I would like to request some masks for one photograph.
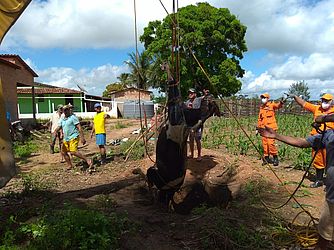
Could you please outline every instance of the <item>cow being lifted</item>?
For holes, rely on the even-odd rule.
[[[187,138],[191,129],[195,130],[201,126],[202,126],[204,121],[215,113],[220,116],[219,107],[211,100],[206,100],[206,108],[200,109],[187,109],[182,100],[178,84],[171,75],[168,64],[165,63],[161,66],[162,70],[166,70],[168,77],[168,95],[167,104],[168,120],[165,126],[162,127],[158,137],[156,149],[156,162],[155,166],[151,167],[147,170],[147,179],[149,187],[156,186],[159,191],[159,200],[167,204],[171,201],[175,192],[179,190],[183,183],[186,169],[187,142]]]

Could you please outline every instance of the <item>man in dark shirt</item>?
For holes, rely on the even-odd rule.
[[[318,232],[320,236],[319,240],[315,249],[327,249],[328,242],[334,241],[334,130],[326,130],[322,136],[322,134],[318,134],[310,136],[305,139],[281,135],[272,129],[267,127],[259,130],[260,134],[265,137],[270,138],[276,139],[290,145],[302,148],[306,148],[311,147],[315,150],[325,148],[327,153],[326,156],[326,167],[327,175],[325,184],[326,186],[326,199],[323,205],[321,212],[318,228]],[[334,122],[334,115],[326,115],[324,116],[320,116],[315,119],[316,123]]]

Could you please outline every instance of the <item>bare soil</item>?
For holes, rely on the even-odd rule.
[[[144,177],[139,172],[146,173],[147,168],[155,164],[148,158],[136,161],[126,161],[121,157],[117,157],[106,165],[98,167],[96,172],[91,175],[78,169],[66,171],[65,163],[60,163],[60,154],[48,154],[48,139],[39,140],[43,148],[24,161],[18,163],[19,168],[22,173],[34,173],[39,175],[43,183],[47,183],[51,186],[46,192],[40,195],[29,197],[11,197],[7,195],[11,192],[19,193],[23,188],[22,179],[19,175],[11,180],[0,192],[0,208],[2,212],[1,219],[5,218],[12,214],[17,214],[20,209],[42,207],[44,203],[52,204],[56,207],[61,207],[66,203],[70,203],[85,207],[94,205],[102,197],[109,197],[113,202],[113,208],[119,212],[126,212],[129,218],[140,225],[140,229],[136,235],[125,235],[122,241],[122,249],[199,249],[203,248],[201,235],[203,228],[209,223],[206,219],[194,214],[190,210],[195,206],[200,206],[200,199],[190,200],[188,204],[184,204],[189,210],[187,214],[170,211],[156,202],[154,198],[147,188]],[[224,209],[230,218],[240,220],[242,211],[237,209],[238,204],[243,204],[251,193],[243,191],[255,184],[253,191],[258,193],[263,201],[274,207],[284,203],[289,197],[287,190],[293,191],[302,177],[304,172],[287,168],[288,164],[282,163],[277,167],[273,169],[277,175],[284,182],[283,186],[268,167],[262,165],[260,160],[253,157],[228,155],[223,147],[217,150],[203,149],[203,159],[200,163],[193,159],[189,159],[187,163],[187,169],[185,181],[181,191],[175,195],[176,204],[186,202],[186,196],[191,190],[194,183],[200,183],[206,178],[213,182],[217,180],[217,176],[224,176],[227,167],[232,167],[235,172],[224,181],[231,194],[231,201],[224,204]],[[297,199],[314,217],[319,217],[319,210],[324,198],[324,188],[309,189],[310,180],[306,179]],[[131,132],[141,127],[138,120],[109,120],[107,127],[107,135],[108,141],[112,139],[137,138]],[[290,222],[301,210],[293,199],[287,205],[280,209],[272,211]],[[94,139],[90,139],[87,132],[88,145],[80,149],[81,152],[90,157],[98,152]],[[249,214],[248,220],[243,219],[240,223],[261,225],[257,218],[258,214]],[[298,218],[298,223],[308,223],[309,217],[304,214]],[[117,122],[127,124],[126,128],[114,129]],[[263,206],[259,206],[253,211],[263,211],[267,209]],[[114,146],[108,146],[107,150],[114,150]],[[34,215],[26,215],[27,219]],[[150,142],[154,145],[154,139]]]

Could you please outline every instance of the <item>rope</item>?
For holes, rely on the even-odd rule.
[[[140,133],[143,133],[143,128],[142,113],[141,96],[140,85],[139,87],[140,81],[140,75],[144,80],[143,76],[140,71],[139,66],[139,62],[138,43],[137,24],[137,15],[136,4],[136,0],[134,0],[134,16],[135,42],[136,58],[137,76],[137,82],[138,80],[137,86],[139,90],[138,93],[138,100],[139,110],[140,122],[140,126],[141,128]],[[145,137],[146,136],[142,136],[145,149],[145,153],[152,162],[155,163],[149,155],[148,152],[147,145],[147,141]]]
[[[263,157],[260,151],[251,138],[242,126],[237,117],[233,113],[223,99],[220,96],[220,99],[233,118],[236,122],[247,138],[251,143],[261,157],[262,159]],[[290,191],[283,185],[283,181],[281,179],[270,165],[267,162],[267,167],[272,171],[275,176],[279,181],[285,188],[288,193],[294,200],[305,213],[309,215],[313,222],[315,218],[306,210]],[[189,49],[193,57],[198,64],[200,68],[204,74],[207,78],[212,87],[215,88],[209,76],[196,57],[190,47]],[[271,207],[267,206],[269,205],[265,206],[267,209]],[[284,206],[279,206],[279,208],[283,207]],[[277,209],[275,208],[270,208],[273,209]]]

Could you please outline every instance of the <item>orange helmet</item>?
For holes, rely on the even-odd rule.
[[[269,99],[270,97],[271,96],[267,93],[265,93],[263,94],[260,95],[261,99],[262,97],[267,98]]]

